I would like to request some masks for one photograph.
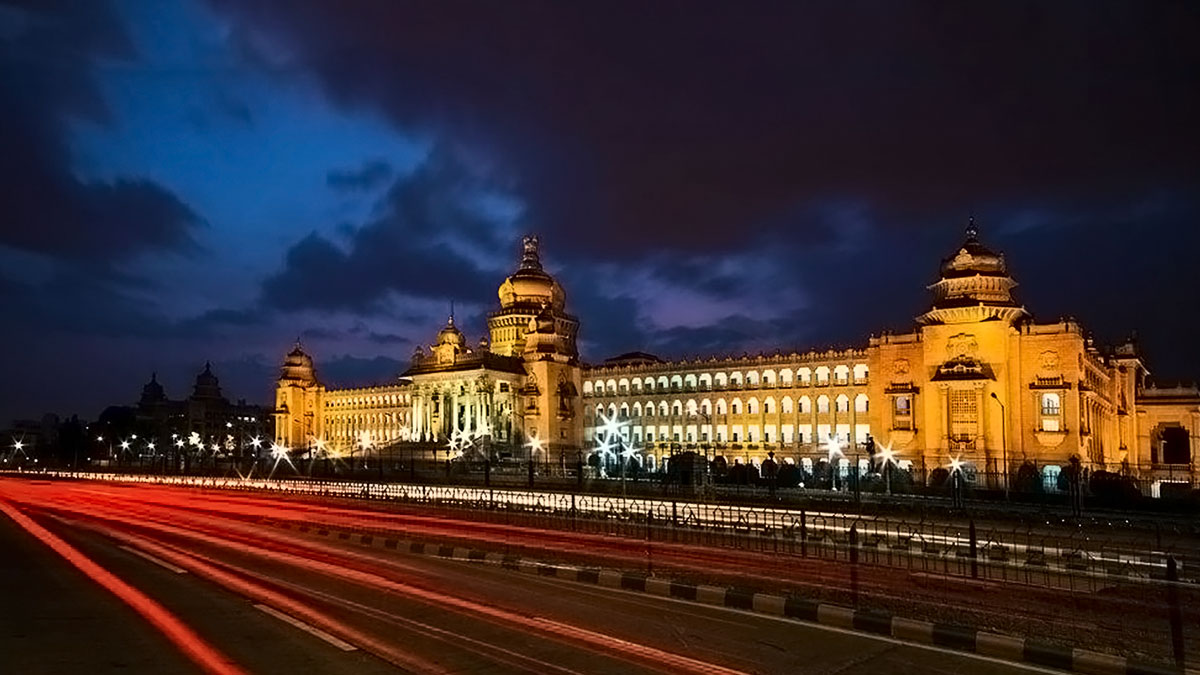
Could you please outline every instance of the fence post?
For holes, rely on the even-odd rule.
[[[1166,576],[1168,584],[1167,591],[1167,597],[1173,653],[1176,664],[1181,670],[1185,665],[1185,650],[1181,611],[1179,601],[1177,584],[1178,580],[1178,566],[1174,555],[1168,555],[1167,560]]]
[[[646,524],[646,546],[647,576],[653,576],[652,557],[651,540],[653,516],[653,510],[650,508],[647,509]]]
[[[857,608],[858,602],[858,572],[857,568],[858,558],[858,542],[857,523],[853,523],[849,531],[850,561],[851,589],[853,605]]]
[[[978,578],[977,542],[976,525],[973,518],[969,521],[969,553],[971,569],[971,576],[974,580]]]
[[[802,558],[807,556],[807,535],[806,514],[806,510],[801,510],[800,517],[800,529],[801,551]]]

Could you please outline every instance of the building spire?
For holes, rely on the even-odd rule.
[[[455,300],[451,299],[450,304],[450,311],[448,321],[448,325],[454,325],[454,317],[455,313],[454,308],[454,301]]]
[[[542,270],[539,253],[539,240],[537,235],[527,235],[523,237],[522,246],[522,257],[519,269],[524,270]]]
[[[978,229],[975,223],[975,219],[972,214],[969,218],[965,233],[968,241],[978,241]]]

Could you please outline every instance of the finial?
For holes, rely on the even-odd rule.
[[[976,240],[978,237],[978,230],[976,226],[974,217],[972,214],[969,218],[966,233],[968,240]]]
[[[520,269],[542,270],[539,254],[539,240],[537,235],[525,235],[522,241],[523,248]]]
[[[455,315],[454,306],[454,301],[453,298],[450,302],[450,312],[448,321],[448,325],[454,325],[454,313]]]
[[[151,383],[156,382],[156,377],[157,373],[156,371],[152,371]]]

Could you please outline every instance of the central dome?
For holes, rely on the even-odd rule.
[[[970,218],[966,233],[966,239],[955,254],[943,260],[941,271],[941,278],[949,278],[980,275],[1007,277],[1007,267],[1004,256],[989,249],[978,240],[978,230],[975,225],[974,218]]]
[[[522,260],[517,271],[503,282],[497,291],[502,309],[520,305],[549,305],[560,312],[565,307],[565,294],[557,281],[542,268],[539,255],[539,242],[537,236],[526,236],[523,240]]]

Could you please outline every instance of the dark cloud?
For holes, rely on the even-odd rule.
[[[517,177],[534,223],[543,228],[571,227],[573,251],[606,256],[628,256],[628,247],[706,249],[738,243],[746,228],[789,227],[787,212],[834,197],[862,197],[878,205],[885,215],[926,222],[998,201],[1115,191],[1131,199],[1164,185],[1190,190],[1200,176],[1195,159],[1200,146],[1198,75],[1200,10],[1188,3],[1071,2],[999,4],[771,3],[735,8],[725,3],[534,3],[519,10],[475,3],[300,2],[279,13],[271,2],[214,1],[249,27],[282,41],[323,79],[330,96],[339,102],[382,110],[405,129],[431,131],[489,148]]]
[[[0,184],[5,186],[4,224],[0,229],[0,243],[72,262],[82,262],[96,275],[148,251],[191,251],[196,249],[194,233],[203,223],[201,218],[170,191],[149,180],[133,177],[104,182],[80,180],[73,172],[67,138],[68,123],[79,119],[104,125],[110,117],[92,77],[92,67],[98,59],[134,59],[129,42],[106,2],[79,4],[61,3],[9,11],[8,21],[19,24],[3,34],[0,58]]]
[[[328,173],[326,179],[328,186],[337,190],[350,192],[370,191],[382,185],[392,177],[393,169],[389,163],[381,159],[373,159],[366,162],[360,167],[356,169],[340,170],[333,170]]]
[[[408,367],[406,363],[386,357],[362,358],[349,355],[342,355],[329,358],[322,358],[317,354],[318,375],[323,383],[332,387],[358,387],[378,385],[394,384],[400,374]]]
[[[392,185],[378,207],[381,216],[348,234],[349,241],[345,248],[318,234],[312,233],[288,249],[283,269],[263,282],[263,301],[268,307],[287,310],[305,309],[346,310],[364,313],[383,312],[385,300],[394,293],[415,297],[478,302],[492,294],[497,281],[497,272],[483,269],[480,262],[464,253],[460,244],[469,243],[495,247],[503,236],[495,219],[471,201],[484,194],[489,185],[449,150],[435,149],[424,163]]]

